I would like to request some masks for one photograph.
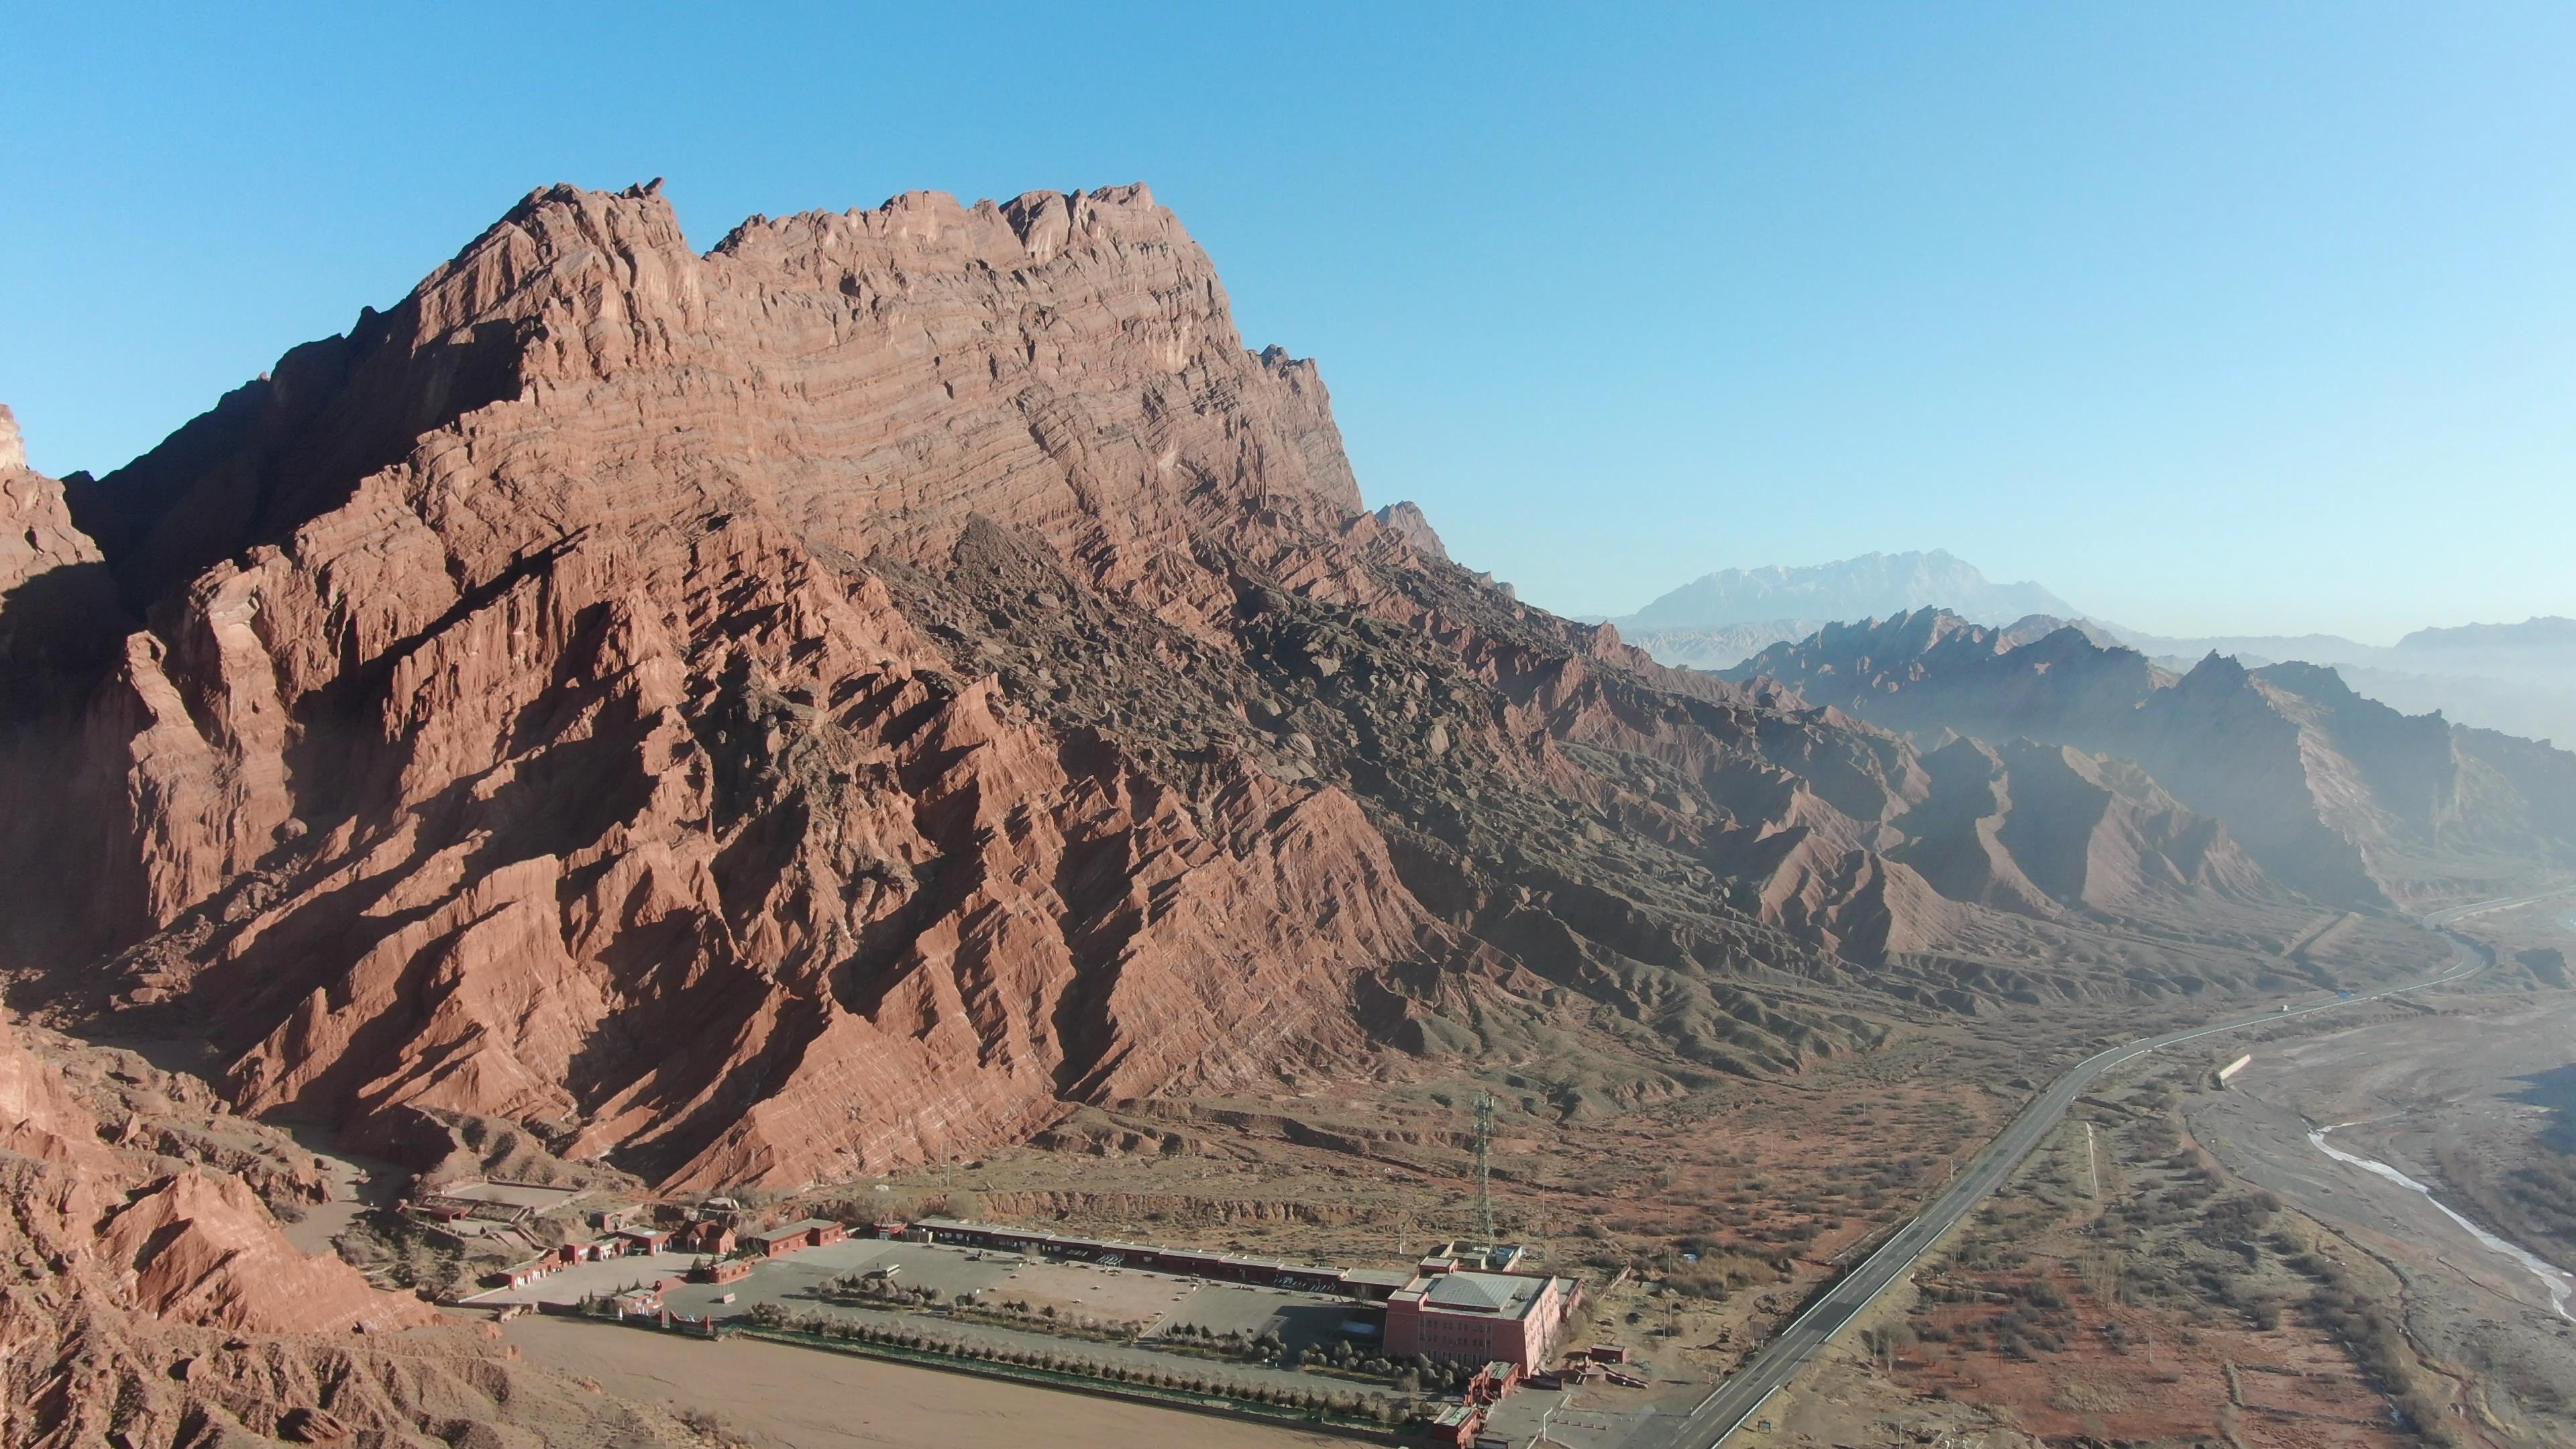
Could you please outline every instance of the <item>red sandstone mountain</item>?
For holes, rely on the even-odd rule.
[[[1778,689],[1668,671],[1599,629],[1536,612],[1447,560],[1417,509],[1364,512],[1313,365],[1241,346],[1209,260],[1141,187],[972,205],[916,193],[872,211],[751,221],[699,256],[658,193],[536,192],[394,308],[306,347],[107,479],[0,472],[8,680],[0,782],[23,803],[0,838],[1,966],[63,1019],[210,1032],[233,1056],[228,1089],[244,1111],[333,1121],[387,1151],[434,1158],[460,1118],[508,1117],[570,1157],[603,1156],[678,1188],[832,1179],[1017,1138],[1083,1103],[1258,1080],[1288,1064],[1483,1042],[1581,999],[1643,1024],[1678,1062],[1758,1074],[1876,1039],[1865,1018],[1747,988],[1773,971],[1957,1005],[2046,928],[2102,925],[2160,898],[2283,899],[2214,824],[2120,767],[2070,754],[1939,754]],[[2093,983],[2059,970],[2061,992],[2160,990],[2147,967]]]
[[[2017,738],[1996,749],[1959,737],[1924,757],[1935,790],[1907,823],[1918,839],[1896,852],[1948,895],[2024,912],[2045,912],[2051,904],[2135,911],[2159,899],[2215,898],[2240,901],[2278,899],[2280,892],[2216,819],[2185,808],[2141,769],[2126,762]]]

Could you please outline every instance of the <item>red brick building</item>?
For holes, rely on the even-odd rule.
[[[1419,1429],[1418,1437],[1432,1445],[1454,1446],[1458,1449],[1471,1449],[1487,1417],[1486,1407],[1478,1404],[1462,1403],[1444,1407],[1434,1418]]]
[[[736,1234],[731,1226],[715,1219],[701,1219],[689,1223],[674,1236],[680,1250],[721,1256],[732,1252],[737,1244]]]
[[[841,1241],[847,1236],[846,1229],[841,1223],[820,1219],[807,1219],[750,1235],[750,1242],[759,1248],[764,1257],[776,1257],[810,1248],[824,1246]]]
[[[1551,1359],[1567,1324],[1580,1303],[1581,1287],[1575,1279],[1459,1271],[1417,1277],[1389,1300],[1384,1342],[1390,1357],[1404,1358],[1420,1354],[1443,1360],[1509,1364],[1522,1376],[1538,1371]]]

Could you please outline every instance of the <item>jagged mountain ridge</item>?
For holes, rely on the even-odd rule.
[[[872,211],[752,220],[701,257],[654,188],[615,193],[537,191],[394,308],[302,349],[112,477],[7,475],[8,535],[32,539],[0,611],[14,717],[0,736],[0,782],[26,804],[3,836],[6,970],[65,1020],[208,1031],[233,1055],[227,1089],[246,1111],[330,1121],[389,1154],[435,1157],[458,1117],[508,1117],[569,1157],[607,1156],[675,1188],[840,1178],[1024,1136],[1077,1104],[1258,1079],[1289,1065],[1479,1040],[1582,999],[1645,1027],[1673,1062],[1759,1074],[1878,1039],[1865,1018],[1767,997],[1748,982],[1802,978],[1914,1001],[2162,989],[2151,969],[2100,982],[2001,962],[2033,931],[2166,889],[2263,895],[2203,823],[2093,762],[2036,759],[1952,790],[1906,741],[1776,689],[1665,669],[1603,629],[1546,616],[1444,559],[1419,512],[1364,512],[1313,365],[1242,348],[1208,259],[1142,187],[975,204],[915,193]],[[2017,854],[2074,838],[2112,868],[2056,871]],[[2190,988],[2261,966],[2216,955],[2190,966]]]
[[[2443,858],[2486,856],[2561,864],[2576,857],[2576,812],[2568,809],[2576,756],[2427,715],[2408,716],[2352,692],[2333,669],[2293,662],[2252,669],[2215,652],[2181,675],[2072,626],[2042,635],[1982,627],[1943,610],[1921,610],[1822,630],[1807,640],[1774,646],[1730,672],[1730,678],[1780,680],[1800,693],[1927,741],[1950,735],[2066,744],[2135,762],[2177,800],[2222,821],[2272,876],[2324,902],[2371,906],[2425,899],[2457,887]]]

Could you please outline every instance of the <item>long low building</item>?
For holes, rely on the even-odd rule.
[[[1171,1274],[1345,1296],[1365,1301],[1385,1301],[1413,1277],[1407,1272],[1343,1268],[1262,1257],[1063,1235],[1030,1228],[927,1216],[905,1225],[898,1234],[911,1240],[1142,1269]]]
[[[826,1246],[843,1240],[847,1234],[846,1228],[838,1222],[821,1219],[805,1219],[775,1228],[750,1234],[746,1241],[758,1247],[763,1257],[775,1257],[809,1248]]]

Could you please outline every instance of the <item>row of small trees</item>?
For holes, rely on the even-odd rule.
[[[1143,1320],[1103,1319],[1087,1315],[1064,1315],[1053,1304],[1036,1306],[1021,1300],[992,1301],[969,1290],[949,1301],[952,1314],[975,1316],[1049,1332],[1112,1340],[1135,1340],[1148,1326]],[[817,1294],[828,1301],[881,1304],[893,1309],[936,1308],[946,1297],[937,1287],[905,1285],[878,1272],[848,1274],[825,1282]]]
[[[1214,1351],[1230,1357],[1266,1364],[1277,1362],[1285,1351],[1285,1342],[1274,1330],[1251,1335],[1241,1330],[1228,1330],[1221,1333],[1201,1325],[1181,1324],[1166,1330],[1163,1337],[1167,1346]]]
[[[1149,1326],[1144,1320],[1103,1319],[1088,1315],[1065,1315],[1053,1304],[1034,1305],[1022,1300],[989,1301],[971,1294],[958,1299],[956,1309],[1041,1331],[1120,1341],[1133,1341]]]
[[[899,1306],[936,1305],[943,1295],[936,1287],[904,1285],[881,1274],[854,1273],[830,1280],[820,1290],[823,1296],[834,1298],[876,1300]]]
[[[899,1325],[885,1325],[824,1314],[791,1312],[776,1304],[762,1303],[752,1307],[748,1316],[759,1326],[850,1342],[874,1344],[1145,1389],[1227,1399],[1238,1403],[1380,1424],[1397,1424],[1418,1411],[1388,1396],[1246,1382],[1189,1370],[1092,1359],[1051,1349],[1031,1349],[931,1334]]]
[[[1474,1371],[1466,1367],[1438,1362],[1422,1354],[1408,1360],[1366,1354],[1346,1337],[1329,1345],[1306,1349],[1288,1360],[1288,1367],[1319,1367],[1342,1373],[1383,1379],[1402,1392],[1453,1392],[1463,1389]]]

